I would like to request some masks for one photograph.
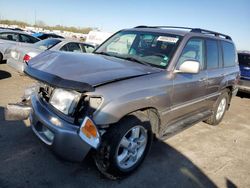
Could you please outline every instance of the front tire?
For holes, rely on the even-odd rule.
[[[139,112],[128,115],[116,124],[109,128],[102,138],[102,143],[99,149],[94,153],[94,158],[96,165],[100,172],[110,179],[114,179],[122,177],[131,173],[137,169],[143,161],[150,148],[152,141],[153,136],[152,134],[150,122],[147,116],[142,113]]]
[[[224,90],[219,97],[216,102],[213,109],[213,115],[208,118],[205,122],[208,124],[213,125],[218,125],[222,120],[224,116],[227,109],[228,109],[229,99],[229,90]]]

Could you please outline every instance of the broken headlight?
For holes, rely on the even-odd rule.
[[[69,115],[73,113],[75,108],[76,108],[78,102],[80,98],[81,94],[75,91],[71,91],[58,88],[54,90],[51,97],[49,101],[50,104],[58,110],[67,115]]]

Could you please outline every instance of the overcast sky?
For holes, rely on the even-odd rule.
[[[166,0],[128,0],[124,1],[114,0],[105,1],[97,0],[84,1],[76,0],[45,0],[41,1],[29,0],[0,0],[0,19],[8,19],[25,21],[34,25],[35,19],[44,21],[47,25],[58,25],[88,27],[97,27],[104,31],[114,32],[120,29],[133,27],[137,25],[169,25],[180,26],[197,27],[212,30],[230,35],[236,44],[238,50],[250,50],[250,0],[182,0],[174,0],[170,1]]]

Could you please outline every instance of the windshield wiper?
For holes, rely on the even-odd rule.
[[[110,56],[126,60],[136,62],[140,64],[141,64],[148,66],[152,66],[150,65],[149,64],[145,62],[132,57],[124,57],[111,54],[110,54],[106,52],[95,52],[95,54],[99,54],[103,55]]]
[[[147,66],[152,66],[150,64],[143,61],[136,59],[138,58],[128,57],[122,57],[114,56],[116,57],[127,60],[139,63],[140,64],[146,65]]]
[[[112,56],[112,55],[106,52],[95,52],[95,54],[105,55],[108,56]]]

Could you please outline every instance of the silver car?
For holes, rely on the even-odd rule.
[[[91,54],[82,54],[48,51],[39,55],[30,61],[24,72],[38,81],[38,85],[26,92],[27,96],[22,104],[12,105],[12,114],[10,105],[5,111],[6,117],[20,116],[24,119],[29,117],[33,130],[37,137],[56,153],[68,160],[80,161],[89,153],[93,155],[97,168],[105,175],[110,178],[122,177],[132,172],[140,166],[149,150],[154,136],[163,140],[201,121],[214,125],[219,124],[230,105],[231,98],[236,94],[239,77],[239,68],[234,43],[229,36],[216,32],[195,28],[188,28],[176,30],[159,27],[140,26],[135,28],[122,30],[118,32],[102,44]]]
[[[0,62],[7,59],[6,56],[6,50],[12,46],[14,45],[23,46],[28,46],[41,40],[28,34],[24,32],[18,31],[8,30],[2,29],[4,30],[0,30]]]
[[[7,64],[16,69],[17,71],[22,72],[26,66],[29,60],[41,53],[47,50],[64,51],[69,52],[90,53],[96,48],[92,45],[85,43],[72,40],[63,39],[59,38],[49,38],[51,39],[46,39],[38,42],[32,45],[25,47],[16,45],[9,48],[6,53],[7,59]]]

